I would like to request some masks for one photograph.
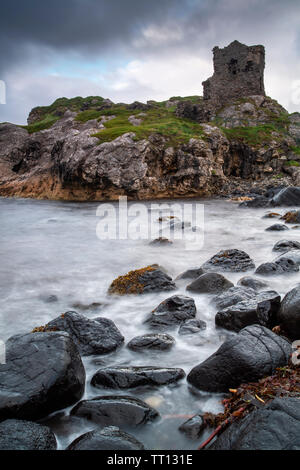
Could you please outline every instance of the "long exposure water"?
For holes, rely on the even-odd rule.
[[[236,203],[223,200],[197,201],[204,204],[204,246],[197,250],[186,250],[180,240],[169,246],[149,246],[149,240],[100,240],[96,235],[96,228],[100,218],[95,214],[99,203],[79,203],[0,198],[0,339],[5,340],[12,335],[29,332],[35,327],[43,325],[63,312],[74,310],[91,318],[102,316],[112,319],[125,337],[125,345],[110,355],[83,358],[87,375],[87,383],[84,398],[113,394],[131,395],[145,400],[160,412],[161,419],[142,428],[130,431],[150,449],[194,449],[199,444],[185,438],[177,429],[188,417],[201,411],[218,412],[222,410],[221,395],[196,392],[190,389],[185,379],[175,386],[156,388],[141,388],[124,392],[94,389],[90,384],[90,379],[99,367],[115,365],[145,365],[181,367],[186,373],[213,353],[228,335],[224,330],[216,330],[214,323],[215,311],[208,296],[192,294],[197,306],[197,317],[206,321],[207,329],[199,333],[180,337],[175,329],[167,331],[177,340],[175,346],[168,352],[153,352],[139,353],[130,351],[126,345],[131,338],[151,331],[143,322],[149,312],[170,295],[179,294],[188,295],[185,289],[188,281],[176,281],[178,289],[171,293],[161,293],[112,297],[107,295],[107,289],[114,278],[131,270],[158,263],[174,278],[189,267],[199,266],[221,249],[236,248],[244,250],[254,259],[256,266],[263,262],[274,260],[277,255],[271,249],[279,239],[299,239],[299,229],[282,232],[265,232],[266,227],[275,223],[275,219],[263,219],[266,209],[240,209]],[[95,424],[69,416],[69,409],[57,412],[46,420],[56,434],[60,450],[64,449],[73,439],[87,431],[96,428]],[[299,273],[291,275],[277,276],[268,279],[269,286],[283,295],[299,282]],[[225,276],[235,283],[245,274],[229,273]],[[84,307],[94,303],[99,304],[88,309]],[[146,202],[147,209],[151,210],[151,202]]]

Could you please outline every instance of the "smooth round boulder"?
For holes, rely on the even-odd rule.
[[[189,438],[193,440],[196,440],[200,438],[202,433],[206,427],[203,418],[200,414],[197,414],[182,424],[178,429],[179,431],[183,433]]]
[[[168,291],[175,290],[176,286],[170,277],[157,265],[153,265],[133,271],[131,271],[125,275],[119,277],[113,281],[109,288],[108,293],[111,294],[121,295],[134,294],[140,294],[153,292]]]
[[[198,267],[194,267],[187,270],[180,274],[176,279],[176,280],[185,279],[195,279],[204,274],[204,270],[202,268]]]
[[[247,253],[241,250],[235,249],[229,249],[227,250],[222,250],[220,251],[201,266],[204,271],[223,272],[243,272],[254,269],[255,265],[253,261]]]
[[[102,426],[130,426],[135,427],[144,425],[149,422],[153,421],[159,417],[159,413],[153,408],[143,401],[129,396],[100,396],[89,400],[80,401],[71,411],[71,415],[72,415],[92,421]]]
[[[92,378],[91,383],[94,387],[100,388],[121,389],[129,389],[142,386],[161,386],[175,383],[185,377],[185,372],[179,368],[167,368],[151,366],[141,367],[143,366],[134,367],[132,366],[128,367],[117,366],[113,367],[110,367],[99,369]]]
[[[44,327],[46,331],[57,330],[67,332],[71,337],[83,356],[107,354],[117,349],[124,342],[124,338],[112,320],[102,317],[92,320],[82,315],[72,311],[63,314],[49,323]]]
[[[34,451],[39,450],[56,450],[57,444],[55,436],[49,427],[29,421],[10,419],[0,423],[0,450],[12,450],[17,451],[30,450]]]
[[[256,270],[255,273],[260,275],[269,276],[285,274],[299,272],[299,267],[297,263],[292,259],[286,256],[285,256],[278,259],[273,262],[269,262],[261,264]]]
[[[284,252],[295,249],[296,250],[300,250],[300,244],[298,241],[292,240],[280,240],[274,245],[273,250],[274,251]]]
[[[114,426],[110,426],[102,429],[101,430],[97,429],[93,431],[85,433],[73,441],[66,450],[78,451],[79,450],[113,450],[111,451],[120,450],[144,450],[143,444],[136,439],[136,438]]]
[[[6,342],[6,364],[0,364],[0,421],[11,418],[30,420],[36,420],[46,416],[57,410],[65,408],[77,402],[83,396],[85,385],[85,371],[77,346],[66,332],[47,332],[13,336]]]
[[[128,348],[134,351],[138,351],[157,350],[165,351],[171,349],[175,343],[175,339],[171,335],[167,334],[159,333],[150,333],[144,335],[138,336],[132,339],[127,345]]]
[[[281,307],[279,314],[279,322],[283,329],[289,336],[292,340],[296,340],[300,339],[300,285],[299,285],[293,289],[286,294],[282,302]]]
[[[192,319],[186,321],[180,325],[178,332],[179,335],[186,335],[198,333],[201,331],[205,330],[207,326],[205,321],[200,320],[196,319]]]
[[[273,291],[265,291],[258,293],[250,299],[239,302],[229,306],[217,312],[215,319],[216,326],[237,332],[246,327],[257,323],[267,327],[272,328],[278,324],[278,314],[280,307],[281,296],[277,292]]]
[[[210,272],[211,273],[206,273],[196,279],[190,284],[185,288],[189,291],[197,293],[208,294],[217,294],[225,291],[232,287],[233,287],[233,283],[226,279],[223,275],[218,273]]]
[[[268,228],[265,229],[265,231],[283,231],[288,230],[288,227],[286,225],[282,224],[273,224],[273,225],[268,227]]]
[[[149,324],[153,327],[164,327],[177,325],[191,318],[195,318],[196,314],[196,307],[195,303],[193,299],[189,297],[180,295],[176,295],[169,298],[160,303],[157,308],[154,309],[148,317],[145,322]]]
[[[276,398],[264,406],[253,411],[242,419],[234,422],[215,440],[209,448],[209,450],[280,450],[284,451],[289,450],[300,450],[300,400],[296,398],[288,397],[283,398]]]
[[[245,276],[239,280],[237,284],[245,287],[249,287],[250,288],[258,291],[263,289],[269,285],[265,282],[253,277],[249,276]]]
[[[254,382],[264,377],[271,375],[275,372],[276,368],[287,365],[291,351],[291,344],[285,339],[277,335],[270,330],[260,325],[253,325],[245,328],[236,335],[226,340],[216,352],[203,362],[193,368],[187,377],[188,382],[195,387],[201,390],[209,392],[228,392],[228,388],[236,388],[242,383]]]

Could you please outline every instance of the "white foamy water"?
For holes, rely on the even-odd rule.
[[[199,444],[186,439],[176,428],[189,416],[201,411],[222,411],[221,395],[192,393],[185,379],[175,386],[152,389],[141,389],[122,392],[94,389],[89,383],[92,376],[100,366],[123,365],[151,365],[183,368],[186,373],[213,353],[224,340],[228,333],[215,329],[214,322],[215,311],[208,296],[187,293],[185,289],[188,280],[177,282],[178,291],[116,298],[107,295],[107,289],[114,278],[131,270],[157,263],[164,267],[173,278],[189,267],[199,266],[221,249],[237,248],[244,250],[254,259],[256,266],[263,262],[272,260],[278,255],[272,251],[273,244],[282,239],[299,240],[299,229],[282,232],[265,232],[265,228],[275,223],[277,219],[261,219],[267,209],[241,209],[234,203],[221,200],[198,201],[205,204],[205,236],[203,248],[196,251],[185,250],[183,242],[178,241],[172,246],[150,246],[147,240],[99,240],[96,235],[96,227],[99,219],[96,215],[97,203],[75,203],[47,201],[0,199],[0,340],[5,340],[13,334],[30,332],[34,327],[43,325],[67,310],[75,310],[91,318],[102,316],[112,319],[125,337],[125,345],[116,352],[104,356],[84,358],[87,374],[86,399],[99,395],[118,394],[136,396],[149,402],[161,413],[162,419],[141,429],[130,431],[150,449],[194,449]],[[138,353],[127,350],[126,345],[133,337],[150,332],[149,327],[143,323],[148,313],[167,297],[176,294],[191,295],[197,304],[197,318],[207,321],[207,329],[197,334],[179,337],[176,329],[167,331],[177,340],[171,351]],[[91,423],[68,417],[68,409],[55,414],[47,420],[56,434],[60,448],[65,448],[74,438],[96,426]],[[299,273],[268,278],[269,287],[283,295],[299,283]],[[87,305],[100,302],[100,307],[84,311],[74,305],[78,304]],[[245,274],[229,273],[225,276],[235,283]],[[57,296],[58,301],[49,303],[45,301],[50,295]],[[150,209],[151,202],[145,204]]]

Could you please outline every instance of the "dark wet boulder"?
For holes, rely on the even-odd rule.
[[[206,427],[203,418],[200,414],[197,414],[185,422],[178,428],[180,432],[184,433],[187,437],[193,440],[195,440],[199,439],[202,433]]]
[[[192,369],[187,378],[188,382],[192,385],[201,390],[209,392],[227,392],[229,388],[236,388],[242,383],[252,382],[273,374],[277,367],[285,366],[288,362],[289,357],[291,353],[291,346],[289,342],[282,337],[277,335],[270,330],[260,325],[253,325],[243,329],[236,335],[226,340],[216,352],[203,362]]]
[[[29,421],[10,419],[0,423],[0,450],[12,450],[17,451],[22,450],[56,450],[57,445],[55,436],[49,427]]]
[[[112,320],[105,318],[90,319],[78,313],[70,311],[65,313],[47,324],[45,327],[45,331],[58,330],[67,332],[71,337],[77,346],[81,354],[87,356],[85,355],[105,354],[113,351],[119,347],[124,342],[124,338]]]
[[[269,262],[261,264],[255,271],[256,274],[268,276],[284,274],[299,272],[299,266],[292,259],[285,256],[278,259],[273,262]]]
[[[285,252],[291,250],[300,250],[300,244],[298,241],[292,240],[280,240],[275,245],[274,244],[273,251]]]
[[[281,307],[279,314],[279,322],[283,329],[289,336],[293,340],[300,340],[300,285],[299,285],[293,289],[286,294],[282,302]]]
[[[190,319],[192,320],[188,320],[182,324],[180,326],[178,333],[180,335],[187,335],[197,333],[206,329],[207,326],[205,322],[201,320],[195,319]]]
[[[215,322],[217,326],[233,331],[239,331],[247,326],[258,323],[270,328],[274,327],[278,324],[277,319],[278,321],[277,315],[279,311],[281,298],[277,292],[273,291],[265,291],[258,293],[250,299],[236,303],[217,312],[215,318]]]
[[[176,279],[176,280],[185,279],[195,279],[204,274],[204,270],[202,268],[198,267],[194,267],[187,270],[180,274]]]
[[[67,450],[77,451],[78,450],[144,450],[143,444],[136,439],[136,438],[114,426],[110,426],[102,429],[97,429],[86,433],[82,435],[76,439],[68,446]]]
[[[131,271],[125,275],[119,277],[113,281],[109,289],[109,294],[125,295],[128,294],[139,294],[153,292],[176,290],[176,286],[170,277],[157,265],[153,265],[133,271]]]
[[[247,253],[241,250],[235,249],[230,249],[228,250],[222,250],[215,255],[201,266],[204,271],[225,272],[244,272],[255,268],[255,265],[253,261]]]
[[[257,291],[264,289],[266,287],[268,287],[268,284],[266,282],[262,281],[259,279],[249,276],[245,276],[239,280],[237,284],[246,287],[248,287]]]
[[[267,197],[263,196],[257,196],[252,199],[247,201],[244,201],[239,204],[239,207],[243,208],[244,207],[257,208],[261,208],[268,207],[269,205],[269,200]]]
[[[159,350],[163,351],[164,350],[170,350],[175,343],[175,339],[171,335],[167,334],[159,333],[151,333],[143,335],[133,338],[127,345],[128,348],[134,351]]]
[[[277,257],[275,261],[278,261],[282,259],[286,259],[290,260],[300,266],[300,250],[290,250],[286,252]]]
[[[288,227],[286,225],[282,224],[273,224],[273,225],[268,227],[268,228],[265,229],[265,231],[283,231],[288,230]]]
[[[146,324],[147,323],[154,327],[160,327],[176,325],[181,323],[196,316],[196,307],[195,303],[193,299],[187,296],[177,295],[178,296],[173,296],[165,300],[158,305],[158,307],[153,310],[146,320]]]
[[[223,275],[218,273],[210,272],[211,273],[206,273],[196,279],[190,284],[185,288],[189,291],[198,293],[209,294],[217,294],[225,291],[232,287],[233,287],[233,283],[226,279]]]
[[[296,206],[300,205],[300,187],[287,187],[278,192],[274,196],[270,201],[270,203],[273,207],[278,206]]]
[[[141,367],[142,366],[135,367],[131,366],[127,367],[119,366],[110,367],[99,369],[92,378],[91,383],[94,387],[100,388],[123,389],[128,389],[143,386],[157,386],[168,385],[176,382],[185,377],[185,374],[183,370],[179,368],[167,368],[151,366]]]
[[[0,364],[0,421],[11,418],[34,420],[41,418],[55,411],[69,406],[79,400],[83,394],[85,385],[85,373],[78,349],[68,334],[64,332],[49,332],[47,333],[33,333],[11,337],[6,344],[6,364]]]
[[[216,440],[209,448],[209,450],[300,450],[300,400],[296,398],[287,397],[289,398],[276,398],[266,405],[253,411],[242,419],[231,424]]]
[[[72,415],[90,420],[102,426],[140,426],[152,421],[159,417],[159,415],[157,411],[142,400],[128,396],[101,396],[79,402],[71,411],[71,415]]]
[[[253,298],[257,296],[257,292],[253,289],[241,286],[235,286],[230,288],[226,291],[216,296],[212,300],[212,304],[218,309],[223,309],[236,304],[240,302],[248,300]]]

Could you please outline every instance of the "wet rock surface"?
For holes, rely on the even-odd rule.
[[[288,334],[291,339],[296,340],[300,339],[300,285],[299,285],[287,293],[282,302],[281,307],[279,314],[279,321],[283,328]]]
[[[235,286],[230,288],[226,291],[214,297],[212,300],[213,305],[218,309],[223,309],[236,304],[240,302],[255,298],[257,295],[257,291],[248,287],[239,286]]]
[[[247,300],[241,301],[233,304],[217,312],[215,319],[215,322],[217,326],[230,330],[238,332],[239,331],[247,326],[258,323],[271,328],[277,324],[277,315],[279,311],[281,298],[277,292],[273,291],[263,291],[254,295]]]
[[[68,446],[67,450],[115,450],[144,450],[143,444],[136,439],[136,438],[114,426],[110,426],[100,430],[95,430],[84,434],[76,439]]]
[[[202,433],[206,426],[202,417],[200,414],[194,416],[185,422],[178,428],[180,432],[184,433],[187,437],[193,440],[199,439]]]
[[[288,230],[288,227],[286,225],[282,224],[273,224],[273,225],[267,228],[266,227],[266,231],[283,231]]]
[[[124,342],[124,338],[112,320],[105,318],[90,319],[78,313],[69,311],[50,322],[45,326],[45,331],[54,329],[67,332],[71,337],[82,355],[106,354],[115,350]]]
[[[0,386],[1,390],[0,403],[0,420],[13,418],[33,420],[41,418],[55,411],[69,406],[79,400],[83,394],[85,385],[85,373],[78,349],[68,334],[63,332],[54,332],[50,333],[33,333],[11,337],[6,344],[6,364],[0,364]]]
[[[299,271],[299,267],[295,261],[290,258],[285,256],[278,259],[273,262],[269,262],[261,264],[256,270],[255,273],[260,275],[269,276],[283,274],[294,273]]]
[[[152,311],[148,317],[145,322],[149,324],[153,327],[163,327],[177,325],[189,319],[195,318],[196,314],[196,306],[194,301],[192,298],[185,296],[173,296],[160,303],[158,307]]]
[[[300,400],[296,398],[276,398],[263,407],[255,410],[241,420],[230,425],[212,444],[208,450],[299,450],[300,446]]]
[[[283,338],[278,336],[268,329],[258,325],[252,325],[241,330],[239,334],[225,341],[215,353],[199,365],[192,369],[187,378],[188,382],[192,385],[201,390],[211,392],[227,392],[229,388],[236,388],[242,383],[251,382],[272,374],[276,368],[287,364],[291,350],[291,346],[289,342]]]
[[[93,399],[79,402],[71,411],[71,415],[72,415],[90,420],[102,426],[140,426],[152,421],[159,417],[158,412],[153,408],[141,400],[128,396],[100,396]]]
[[[196,268],[191,268],[185,271],[179,275],[176,279],[176,280],[185,279],[195,279],[204,274],[204,270],[203,269],[199,267],[194,267]]]
[[[123,276],[120,276],[113,281],[109,289],[109,294],[125,295],[128,294],[139,294],[153,292],[176,290],[176,286],[169,275],[160,269],[158,265],[152,265],[138,270],[132,271]]]
[[[253,289],[258,291],[263,289],[269,285],[265,282],[259,279],[249,276],[245,276],[238,281],[238,285],[239,285]]]
[[[205,271],[230,272],[243,272],[256,268],[253,261],[246,252],[236,249],[230,249],[228,250],[222,250],[215,255],[209,260],[202,265],[202,269]]]
[[[180,325],[178,332],[179,335],[186,335],[198,333],[201,331],[205,330],[207,325],[206,324],[203,320],[193,319],[185,321],[183,324]]]
[[[300,187],[287,187],[278,192],[271,200],[271,205],[276,206],[296,206],[300,205]]]
[[[95,387],[100,388],[123,389],[128,389],[143,386],[157,386],[168,385],[176,382],[185,377],[185,374],[183,370],[178,368],[164,368],[151,366],[143,367],[124,367],[120,366],[118,367],[109,367],[98,370],[91,380],[91,384]]]
[[[29,421],[10,419],[0,423],[0,450],[10,450],[19,451],[30,450],[34,451],[39,450],[56,450],[57,445],[55,436],[49,427]]]
[[[151,333],[143,335],[133,338],[127,345],[128,348],[134,351],[160,350],[162,351],[171,349],[175,343],[175,339],[171,335],[159,333]]]
[[[187,291],[206,294],[216,294],[227,290],[232,287],[233,287],[233,283],[227,279],[221,274],[212,272],[210,273],[206,273],[196,279],[190,284],[186,287]]]
[[[300,242],[293,240],[280,240],[274,245],[273,250],[273,251],[284,252],[295,249],[298,250],[300,250]]]

